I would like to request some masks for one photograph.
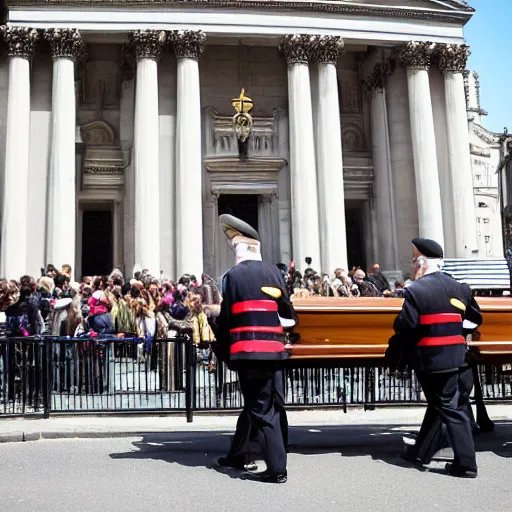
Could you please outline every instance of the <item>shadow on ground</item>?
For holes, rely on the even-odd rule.
[[[337,453],[345,457],[371,456],[375,460],[402,467],[412,467],[399,457],[404,445],[404,438],[414,438],[417,428],[409,426],[347,425],[340,426],[290,427],[290,452],[305,455],[329,453]],[[240,473],[224,470],[215,466],[216,458],[226,453],[229,447],[232,432],[192,432],[173,432],[168,434],[150,433],[143,434],[141,439],[133,442],[134,449],[130,452],[111,454],[112,459],[154,459],[191,467],[207,467],[228,475],[233,478],[240,478]],[[497,422],[495,432],[488,434],[478,434],[475,438],[477,452],[491,452],[501,457],[512,458],[512,422]],[[443,458],[450,459],[452,451],[448,449],[439,454]],[[257,459],[258,447],[252,446],[252,452]]]

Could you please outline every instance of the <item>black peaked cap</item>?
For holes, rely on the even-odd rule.
[[[219,218],[219,222],[225,234],[230,238],[229,233],[236,232],[248,238],[255,240],[259,242],[260,238],[259,233],[251,226],[246,222],[232,215],[228,214],[222,214]]]
[[[412,240],[412,243],[417,249],[420,253],[428,258],[444,258],[443,249],[440,244],[433,240],[424,238],[416,238]]]

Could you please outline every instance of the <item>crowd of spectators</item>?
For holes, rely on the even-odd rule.
[[[184,275],[176,282],[158,279],[145,270],[135,272],[133,278],[126,280],[121,271],[115,268],[109,276],[85,276],[80,283],[71,279],[71,267],[65,264],[59,272],[53,265],[48,265],[37,280],[27,274],[16,280],[0,279],[0,310],[5,316],[6,334],[11,337],[46,335],[75,337],[134,338],[140,340],[145,352],[149,352],[152,340],[174,337],[178,331],[187,330],[195,344],[204,348],[214,341],[214,334],[208,318],[220,307],[220,295],[215,282],[208,276],[204,274],[200,283],[194,275]]]
[[[293,265],[289,267],[283,264],[278,264],[286,283],[289,294],[293,297],[302,298],[318,296],[329,297],[401,297],[407,282],[390,282],[377,264],[373,265],[366,274],[360,267],[354,267],[349,271],[339,268],[335,270],[332,276],[318,273],[311,267],[306,268],[303,274],[295,269]]]
[[[197,348],[196,353],[198,363],[206,366],[211,373],[215,373],[217,366],[211,345],[215,342],[214,322],[220,308],[221,296],[217,283],[204,273],[199,280],[193,275],[184,275],[177,281],[155,278],[147,270],[135,271],[133,277],[127,279],[119,269],[115,269],[107,276],[85,276],[79,282],[73,281],[71,265],[63,265],[60,270],[49,264],[37,279],[26,274],[17,280],[0,279],[0,324],[5,325],[5,335],[11,338],[46,335],[58,337],[82,338],[85,344],[61,343],[52,345],[52,356],[55,361],[53,383],[59,389],[80,389],[84,387],[101,391],[108,383],[109,362],[125,357],[142,362],[146,361],[152,369],[160,368],[160,385],[171,389],[179,379],[181,354],[178,345],[173,348],[157,341],[171,339],[179,333],[186,332]],[[337,269],[332,277],[317,274],[310,266],[303,274],[279,263],[287,287],[292,298],[315,296],[348,297],[397,296],[402,285],[392,286],[376,265],[367,275],[358,267],[349,272]],[[16,350],[0,349],[0,382],[7,386],[9,397],[13,397],[23,360],[35,362],[38,356],[36,350],[31,344],[24,346],[13,346]],[[100,367],[93,364],[96,352],[101,362]],[[104,343],[108,338],[119,343]],[[174,356],[176,361],[169,367],[169,362]]]
[[[60,271],[52,265],[48,265],[37,280],[27,275],[21,277],[19,281],[0,279],[0,311],[5,314],[6,334],[11,337],[43,334],[73,337],[82,335],[120,338],[127,337],[143,339],[148,347],[153,338],[170,338],[177,330],[188,329],[195,344],[199,346],[207,345],[214,341],[214,335],[209,321],[218,311],[222,299],[216,282],[204,273],[199,281],[194,275],[184,275],[177,281],[155,278],[147,270],[136,271],[131,279],[126,279],[120,270],[115,269],[107,276],[84,276],[80,283],[72,280],[72,270],[70,265],[63,265]],[[360,268],[354,268],[349,272],[338,267],[332,276],[319,274],[309,266],[302,274],[291,265],[278,264],[292,298],[316,296],[335,297],[363,297],[400,296],[405,283],[390,283],[378,265],[374,265],[367,274]]]

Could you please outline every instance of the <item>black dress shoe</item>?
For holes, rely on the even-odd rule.
[[[400,458],[409,463],[414,465],[420,468],[423,464],[423,462],[419,459],[417,457],[414,450],[411,448],[406,446],[400,455]]]
[[[282,484],[287,482],[287,471],[279,473],[270,473],[267,471],[259,473],[247,473],[245,476],[246,479],[263,482],[270,483]]]
[[[244,471],[256,471],[258,468],[257,464],[253,461],[246,462],[237,459],[233,459],[226,457],[220,457],[217,461],[218,465],[222,467],[228,468],[232,468]]]
[[[448,463],[444,466],[449,475],[456,477],[465,478],[477,478],[478,472],[476,468],[470,468],[457,465],[454,463]]]

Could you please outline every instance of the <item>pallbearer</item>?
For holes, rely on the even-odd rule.
[[[244,399],[244,408],[238,420],[236,431],[228,455],[219,459],[219,464],[242,469],[247,462],[248,445],[251,428],[259,431],[264,439],[263,452],[267,468],[265,472],[249,476],[272,483],[285,483],[287,479],[287,457],[281,427],[284,410],[282,374],[278,364],[289,356],[286,346],[286,337],[283,326],[294,323],[294,312],[285,290],[285,284],[280,270],[273,265],[261,261],[260,239],[258,233],[250,225],[230,215],[221,215],[220,222],[223,230],[235,251],[237,265],[224,275],[222,282],[222,304],[218,321],[216,352],[218,357],[238,372],[240,385]]]
[[[417,458],[421,452],[429,452],[428,444],[434,442],[441,423],[445,424],[454,453],[454,462],[446,465],[447,471],[454,476],[474,478],[478,475],[470,420],[466,411],[466,404],[460,398],[459,368],[463,366],[466,352],[463,324],[464,318],[478,326],[482,320],[478,305],[474,300],[470,288],[440,271],[443,255],[442,247],[433,240],[418,238],[413,240],[413,284],[405,289],[403,307],[394,324],[396,334],[390,341],[387,356],[392,362],[401,359],[415,370],[427,400],[428,406],[415,446],[406,453],[406,458],[414,462],[423,462]]]

